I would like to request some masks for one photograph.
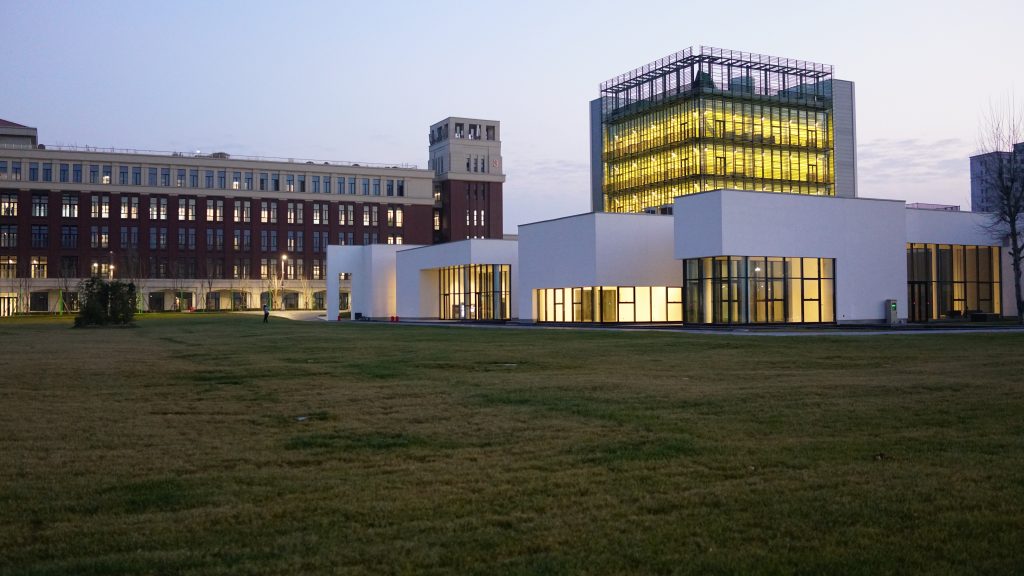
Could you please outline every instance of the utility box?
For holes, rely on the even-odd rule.
[[[898,320],[897,311],[897,299],[885,299],[884,319],[885,323],[892,325],[896,324]]]

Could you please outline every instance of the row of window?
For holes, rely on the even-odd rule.
[[[192,279],[251,279],[251,258],[237,258],[227,261],[223,258],[206,258],[203,268],[196,257],[183,257],[172,260],[164,256],[153,256],[120,269],[108,261],[92,261],[87,270],[80,269],[79,260],[77,256],[61,256],[56,268],[52,270],[47,256],[32,256],[29,260],[28,277],[38,279],[51,277],[64,278],[76,278],[88,272],[95,276],[112,278],[116,275],[164,279],[169,278]],[[260,258],[259,279],[297,279],[308,278],[321,281],[324,277],[324,259],[313,259],[307,271],[303,258],[279,259],[275,258]],[[18,278],[18,258],[14,256],[0,256],[0,279]],[[230,262],[231,268],[229,277],[225,262]]]
[[[145,173],[142,166],[118,165],[116,179],[114,175],[114,164],[93,164],[38,162],[27,162],[12,160],[0,160],[0,180],[39,182],[49,182],[128,185],[137,186],[165,187],[297,192],[330,193],[371,196],[394,196],[403,197],[405,193],[405,179],[393,179],[346,176],[315,175],[293,174],[273,172],[263,172],[146,167]],[[27,175],[23,171],[23,164],[27,166]]]
[[[356,213],[360,214],[364,226],[378,226],[381,205],[337,204],[337,224],[342,225],[355,225],[357,221]],[[197,210],[198,199],[190,197],[177,197],[177,221],[194,221],[204,213]],[[306,203],[299,201],[280,202],[284,210],[283,220],[289,224],[303,224],[307,216]],[[152,196],[147,198],[149,220],[169,220],[169,197]],[[105,219],[111,217],[111,196],[93,193],[90,198],[90,217]],[[225,199],[205,199],[205,222],[223,222],[225,218]],[[234,200],[232,217],[235,223],[247,223],[252,221],[253,200]],[[120,215],[122,219],[135,219],[139,217],[140,197],[121,195],[120,200]],[[314,225],[330,225],[331,203],[309,203],[311,220]],[[277,223],[279,215],[278,200],[259,201],[259,222],[264,223]],[[63,194],[61,198],[61,218],[77,218],[79,214],[79,196],[75,194]],[[18,195],[12,192],[0,193],[0,216],[18,216]],[[31,198],[31,216],[36,217],[47,217],[49,213],[49,195],[33,194]],[[402,206],[388,205],[384,212],[387,227],[404,227],[404,210]]]
[[[112,246],[108,226],[90,226],[90,248],[139,248],[139,228],[135,226],[120,226],[120,246]],[[177,229],[177,245],[179,250],[197,250],[197,228],[182,227]],[[237,229],[230,232],[231,248],[235,251],[249,251],[252,246],[252,230]],[[64,249],[75,249],[79,247],[79,227],[75,225],[65,225],[60,227],[60,247]],[[31,230],[31,248],[46,249],[50,248],[49,226],[45,225],[32,225]],[[168,227],[151,227],[149,231],[149,248],[154,250],[169,248]],[[205,250],[223,250],[225,246],[225,231],[221,228],[209,228],[205,230],[206,239]],[[305,250],[305,230],[288,230],[285,236],[287,252],[301,252]],[[18,239],[17,227],[10,225],[0,225],[0,248],[18,248]],[[260,251],[278,251],[278,230],[259,230]],[[313,253],[325,252],[329,243],[329,232],[313,231],[311,235]],[[337,244],[354,244],[355,236],[353,232],[338,232]],[[378,244],[379,235],[375,232],[363,232],[363,244]],[[390,234],[385,237],[388,244],[402,244],[405,238],[400,234]]]

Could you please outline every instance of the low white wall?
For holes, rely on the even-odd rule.
[[[535,321],[537,316],[533,293],[535,289],[582,286],[610,286],[627,285],[680,286],[682,281],[682,265],[674,259],[672,251],[672,234],[673,218],[669,216],[641,214],[588,213],[569,217],[519,226],[520,281],[517,299],[521,319]]]
[[[675,256],[680,259],[725,255],[752,256],[822,257],[835,259],[836,289],[836,318],[838,322],[879,321],[883,318],[884,300],[897,298],[899,318],[907,318],[906,226],[905,205],[902,201],[823,197],[748,191],[718,190],[676,198],[674,209],[675,225]]]
[[[353,319],[358,314],[370,318],[386,318],[396,315],[396,253],[400,250],[412,248],[417,246],[376,244],[356,246],[328,246],[327,255],[327,289],[326,314],[329,321],[336,320],[338,313],[338,290],[339,286],[338,273],[351,273],[351,288],[350,305]]]

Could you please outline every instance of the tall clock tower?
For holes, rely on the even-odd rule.
[[[500,125],[499,121],[454,117],[449,117],[430,126],[429,166],[434,172],[434,242],[445,242],[473,238],[488,238],[499,239],[503,237],[502,188],[505,178],[502,167]]]

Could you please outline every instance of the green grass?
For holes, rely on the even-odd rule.
[[[605,331],[468,329],[375,324],[300,323],[252,315],[143,316],[135,328],[71,330],[69,318],[0,320],[0,574],[428,574],[1023,573],[1024,563],[1024,333],[786,338]]]

